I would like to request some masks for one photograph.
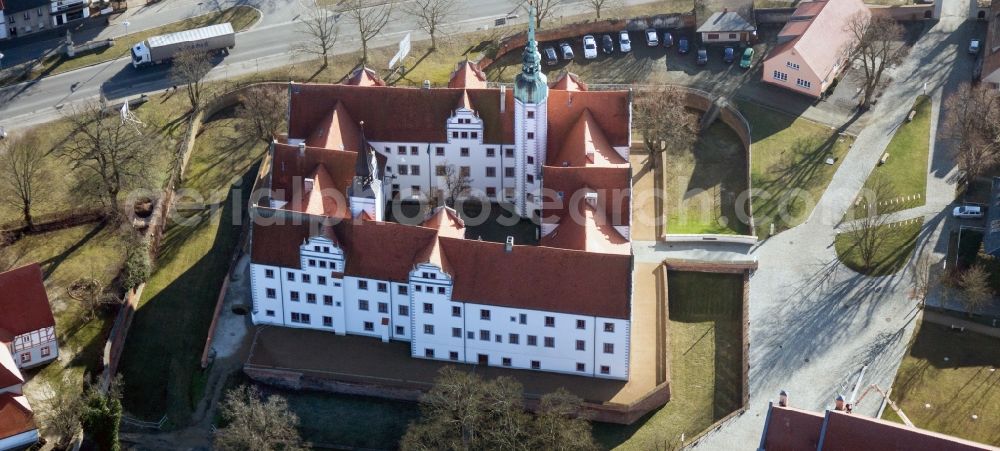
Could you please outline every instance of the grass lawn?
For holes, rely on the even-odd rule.
[[[741,102],[737,105],[751,125],[753,145],[752,150],[751,173],[753,192],[753,212],[758,231],[762,238],[767,236],[773,223],[776,233],[800,224],[808,218],[852,144],[853,138],[836,132],[828,127],[747,102]],[[834,158],[833,166],[825,163],[826,158]]]
[[[31,72],[28,76],[16,79],[0,79],[0,86],[7,84],[58,74],[91,65],[121,58],[129,54],[131,46],[136,43],[157,35],[222,23],[231,22],[235,31],[240,32],[255,23],[260,17],[260,13],[257,9],[246,6],[236,6],[219,12],[213,12],[154,28],[133,33],[115,38],[115,45],[91,52],[81,54],[74,58],[67,58],[64,53],[52,54],[41,61]]]
[[[952,332],[945,326],[924,322],[917,333],[910,349],[900,365],[890,396],[917,427],[1000,447],[1000,430],[997,426],[997,420],[1000,416],[1000,370],[1000,339],[970,332],[958,333]],[[883,415],[883,419],[902,422],[888,407]],[[972,415],[978,415],[978,420],[972,419]]]
[[[857,272],[871,276],[882,276],[896,273],[904,267],[914,249],[923,221],[919,219],[897,223],[893,223],[882,226],[891,229],[890,236],[875,255],[872,269],[866,270],[862,259],[855,246],[850,232],[840,233],[835,239],[835,248],[839,260],[848,267]]]
[[[914,105],[917,112],[912,122],[904,122],[896,131],[885,151],[890,155],[885,165],[875,166],[862,191],[869,189],[876,174],[886,177],[893,187],[894,199],[879,199],[878,213],[889,213],[921,206],[925,204],[930,132],[931,111],[932,103],[928,96],[919,96]],[[863,214],[867,210],[863,208],[854,214]],[[918,196],[913,199],[905,200],[914,195]],[[889,202],[896,199],[900,202]]]
[[[749,234],[749,225],[739,219],[736,205],[738,196],[746,190],[745,155],[737,135],[721,121],[717,121],[699,138],[692,151],[668,149],[664,155],[665,167],[664,173],[666,225],[666,234],[698,234],[707,233],[730,234]]]
[[[603,448],[630,450],[672,449],[664,445],[677,444],[681,435],[690,438],[703,431],[713,423],[739,408],[742,396],[741,367],[742,363],[741,326],[743,283],[741,275],[669,271],[668,275],[670,362],[671,400],[667,405],[629,426],[594,423],[594,434]]]
[[[33,197],[32,214],[35,218],[36,222],[51,214],[67,210],[73,203],[72,194],[75,176],[74,171],[57,155],[56,148],[71,132],[68,122],[60,120],[46,124],[24,132],[31,135],[33,139],[37,139],[38,151],[47,154],[42,164],[43,169],[44,189],[37,189]],[[12,202],[0,202],[0,229],[14,228],[22,225],[22,216],[19,206]]]
[[[108,286],[117,275],[124,258],[124,251],[116,229],[100,224],[88,224],[37,235],[29,235],[10,245],[0,248],[0,270],[6,270],[37,262],[42,266],[46,288],[56,321],[56,331],[60,344],[59,359],[42,367],[26,371],[26,376],[29,380],[25,392],[34,405],[43,406],[54,388],[83,390],[85,378],[100,371],[104,345],[113,319],[113,315],[100,315],[86,321],[87,313],[78,302],[68,296],[67,287],[79,278],[95,278]]]
[[[420,417],[417,404],[366,397],[317,392],[276,390],[272,387],[266,387],[267,392],[279,394],[287,399],[291,410],[300,417],[299,431],[304,439],[314,444],[334,444],[347,447],[367,449],[396,449],[410,422]]]
[[[197,382],[200,371],[200,358],[218,292],[240,233],[240,227],[234,224],[234,216],[239,214],[246,200],[233,201],[229,187],[240,182],[244,194],[249,190],[254,173],[252,168],[264,149],[263,143],[244,139],[232,127],[233,119],[222,119],[208,123],[199,137],[182,186],[193,195],[178,198],[179,215],[165,232],[155,272],[146,286],[130,332],[120,370],[125,382],[124,403],[128,412],[141,418],[156,420],[165,413],[174,427],[186,425],[205,385]],[[200,208],[195,196],[203,197],[206,208]]]

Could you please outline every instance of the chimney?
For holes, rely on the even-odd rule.
[[[514,237],[512,236],[507,236],[505,244],[505,252],[510,253],[513,251],[514,243]]]
[[[786,391],[785,390],[781,390],[779,394],[779,400],[778,402],[779,406],[784,407],[788,407],[788,395]]]
[[[500,89],[500,111],[501,113],[505,113],[506,105],[506,86],[501,84]]]
[[[298,144],[299,154],[300,159],[301,158],[305,156],[305,150],[306,146],[304,141],[303,141]]]
[[[304,181],[304,193],[308,193],[312,191],[314,186],[314,179],[312,178],[305,178]]]
[[[845,409],[845,401],[842,395],[838,395],[835,400],[835,410],[840,411],[844,411]]]

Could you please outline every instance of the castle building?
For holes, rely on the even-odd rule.
[[[628,91],[593,91],[570,73],[550,85],[542,71],[531,19],[527,43],[514,89],[488,87],[484,73],[470,61],[459,63],[446,88],[400,88],[387,86],[374,72],[362,67],[340,85],[289,84],[289,133],[271,145],[254,192],[267,193],[251,201],[251,280],[254,323],[410,342],[412,357],[628,380],[632,281],[632,259],[630,241],[631,174],[628,163],[632,101]],[[455,190],[451,181],[457,173],[470,185],[455,197],[474,198],[488,205],[509,207],[515,218],[533,218],[538,224],[539,245],[485,242],[472,235],[461,215],[449,207],[439,206],[409,225],[386,219],[389,201],[427,200]]]

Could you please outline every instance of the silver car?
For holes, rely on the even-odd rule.
[[[953,216],[957,218],[966,219],[977,219],[983,217],[983,212],[982,207],[978,206],[967,205],[965,206],[958,206],[953,209]]]

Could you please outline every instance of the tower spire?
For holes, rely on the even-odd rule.
[[[516,78],[515,97],[525,103],[539,103],[547,98],[547,78],[541,71],[541,56],[538,51],[535,33],[536,10],[533,1],[529,5],[529,15],[527,37],[527,41],[522,56],[522,71]]]

